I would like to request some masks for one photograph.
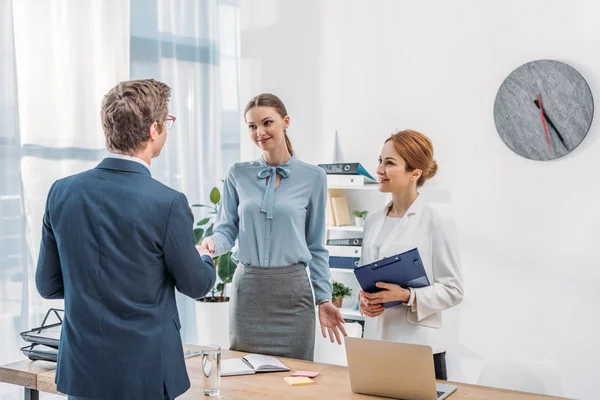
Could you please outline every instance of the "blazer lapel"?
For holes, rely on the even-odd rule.
[[[389,202],[384,209],[376,211],[373,215],[372,221],[370,221],[368,230],[369,232],[368,238],[369,238],[368,242],[363,243],[370,248],[371,248],[383,226],[384,221],[387,214],[388,206],[389,208]]]
[[[397,245],[401,240],[407,229],[406,228],[411,218],[415,218],[415,215],[421,211],[422,206],[422,202],[419,195],[409,208],[402,219],[401,223],[394,227],[388,236],[382,242],[379,253],[382,259],[383,258],[394,255],[398,253],[398,250],[393,254],[387,254],[386,250],[391,247],[397,249]],[[391,200],[381,213],[382,217],[377,231],[374,232],[376,237],[380,232],[391,203]]]

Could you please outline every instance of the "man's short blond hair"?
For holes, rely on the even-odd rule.
[[[104,96],[101,109],[101,117],[108,150],[125,153],[131,153],[144,149],[144,143],[150,139],[148,133],[152,123],[157,122],[159,131],[164,128],[164,123],[168,115],[168,102],[170,95],[170,88],[164,83],[151,79],[120,82]]]

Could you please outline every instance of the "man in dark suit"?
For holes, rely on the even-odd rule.
[[[44,299],[65,299],[65,314],[60,341],[56,380],[58,390],[74,399],[138,400],[173,399],[186,391],[190,386],[185,364],[180,332],[181,325],[175,300],[175,288],[191,298],[200,298],[210,290],[216,279],[213,261],[209,254],[195,246],[192,213],[185,196],[153,179],[148,168],[152,158],[158,156],[166,140],[167,131],[176,119],[168,114],[169,86],[153,80],[120,82],[104,97],[101,114],[109,155],[96,168],[56,181],[49,191],[43,223],[42,241],[36,275],[36,287]]]

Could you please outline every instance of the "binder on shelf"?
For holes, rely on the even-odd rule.
[[[366,170],[360,163],[356,162],[352,163],[340,163],[322,164],[318,164],[318,166],[324,169],[328,175],[362,175],[367,177],[371,179],[371,180],[375,180]]]
[[[360,258],[358,257],[349,257],[329,256],[329,264],[330,268],[345,269],[355,269],[358,265]]]
[[[327,245],[346,246],[362,246],[363,239],[361,238],[342,238],[338,239],[328,239],[326,243]]]
[[[351,257],[360,258],[361,254],[361,246],[333,246],[327,245],[326,247],[329,252],[330,257]]]
[[[327,175],[327,182],[328,186],[359,186],[375,184],[378,182],[366,176],[360,175]]]
[[[396,284],[406,288],[408,287],[417,288],[429,286],[430,284],[417,248],[356,268],[354,273],[362,289],[370,294],[384,290],[376,287],[376,282],[384,282]],[[383,303],[386,309],[403,303],[399,300]]]

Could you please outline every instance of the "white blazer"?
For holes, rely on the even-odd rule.
[[[410,250],[416,247],[419,252],[431,286],[415,289],[417,303],[410,308],[402,305],[385,310],[383,314],[373,318],[365,316],[365,338],[427,345],[432,347],[434,354],[445,351],[443,340],[441,311],[459,304],[463,297],[463,287],[458,254],[458,240],[453,221],[428,204],[424,203],[419,196],[410,207],[400,223],[381,244],[378,258],[374,253],[374,243],[381,230],[391,202],[385,208],[367,216],[364,226],[364,235],[360,265],[366,264]]]

